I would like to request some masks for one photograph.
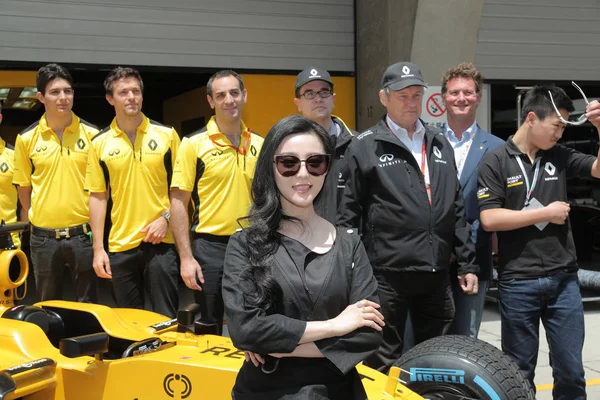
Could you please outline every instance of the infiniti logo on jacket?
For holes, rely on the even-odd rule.
[[[397,164],[401,164],[401,160],[396,159],[395,161],[394,159],[394,155],[385,153],[387,154],[380,155],[379,159],[380,163],[377,165],[380,167],[385,167]]]

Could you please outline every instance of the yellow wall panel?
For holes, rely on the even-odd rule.
[[[36,81],[37,71],[0,71],[0,88],[19,87],[36,87]]]
[[[243,119],[249,128],[264,136],[268,133],[269,129],[279,120],[288,115],[299,112],[293,101],[296,76],[276,75],[243,74],[242,77],[248,93],[248,100],[243,113]],[[332,77],[336,99],[333,113],[340,117],[351,128],[355,128],[355,77]]]

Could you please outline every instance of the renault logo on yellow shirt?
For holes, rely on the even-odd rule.
[[[153,139],[151,139],[148,144],[148,146],[151,150],[155,151],[158,146],[155,140]]]
[[[79,139],[77,142],[77,147],[78,145],[79,149],[84,149],[86,145],[85,141],[82,140],[84,139]]]
[[[2,173],[6,173],[7,172],[9,168],[7,164],[4,161],[0,166],[0,170]]]

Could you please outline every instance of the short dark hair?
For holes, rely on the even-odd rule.
[[[455,78],[470,78],[474,81],[476,89],[476,93],[481,93],[483,86],[483,78],[481,72],[477,69],[473,63],[469,62],[462,62],[456,66],[447,70],[442,79],[442,94],[445,94],[447,90],[447,85],[449,81]]]
[[[300,92],[302,88],[304,85],[301,86],[295,89],[295,96],[296,98],[300,98],[301,97],[301,93]],[[334,89],[334,85],[328,82],[322,81],[324,83],[328,84],[330,87],[331,92],[333,93]]]
[[[549,91],[551,94],[555,104],[558,109],[564,109],[569,112],[574,111],[573,103],[566,93],[563,89],[554,85],[544,85],[542,86],[535,86],[525,94],[522,105],[521,112],[521,119],[520,124],[524,123],[529,112],[534,112],[539,119],[543,120],[548,116],[556,113],[551,101],[550,98]]]
[[[37,75],[36,80],[36,85],[37,89],[40,93],[44,94],[48,83],[56,79],[63,79],[67,81],[72,88],[73,85],[73,81],[71,76],[67,69],[60,65],[55,63],[50,63],[40,68]]]
[[[215,80],[223,77],[232,76],[238,80],[239,86],[242,93],[245,89],[242,77],[239,74],[232,70],[221,70],[212,75],[209,79],[206,86],[207,95],[212,98],[212,86]]]
[[[144,89],[143,81],[140,74],[136,69],[129,67],[121,67],[119,66],[110,71],[104,82],[104,88],[107,95],[112,95],[113,87],[114,83],[120,79],[133,77],[137,79],[139,83],[142,93]]]

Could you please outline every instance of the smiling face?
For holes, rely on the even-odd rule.
[[[278,171],[275,162],[273,165],[275,181],[280,194],[283,212],[289,215],[294,215],[293,209],[298,208],[302,208],[313,207],[313,203],[322,188],[326,174],[319,176],[312,175],[307,171],[305,162],[302,162],[297,174],[287,177],[281,175]],[[275,152],[276,156],[288,155],[297,157],[301,160],[306,160],[309,156],[324,154],[325,150],[323,145],[318,136],[312,133],[301,133],[288,136],[284,139]]]
[[[207,99],[210,105],[215,111],[215,115],[220,119],[236,120],[241,118],[243,107],[247,100],[247,91],[241,89],[239,81],[234,76],[230,75],[215,79],[212,85],[212,96],[207,95]]]
[[[443,95],[443,100],[447,110],[449,119],[471,121],[475,120],[476,111],[481,99],[481,93],[477,93],[475,81],[471,78],[460,77],[456,77],[447,82],[447,91]]]

